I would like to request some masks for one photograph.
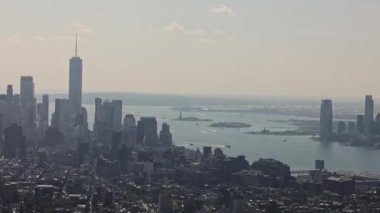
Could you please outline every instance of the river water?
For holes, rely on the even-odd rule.
[[[380,173],[380,150],[364,147],[358,147],[344,146],[334,142],[319,142],[311,139],[307,136],[286,136],[264,135],[255,135],[245,134],[249,131],[261,131],[264,127],[273,131],[294,130],[298,128],[285,122],[275,122],[281,120],[285,121],[291,119],[311,119],[307,117],[279,115],[229,113],[221,112],[183,112],[183,117],[196,116],[194,117],[213,119],[213,122],[223,122],[229,121],[250,123],[253,127],[240,129],[216,128],[208,127],[212,122],[197,122],[175,121],[171,119],[178,118],[179,112],[171,109],[173,107],[145,106],[123,106],[123,115],[129,113],[134,114],[137,120],[142,116],[156,116],[160,131],[161,125],[164,121],[170,124],[174,142],[177,145],[185,146],[192,149],[201,148],[204,146],[221,147],[225,154],[232,156],[243,155],[251,162],[260,158],[273,158],[281,161],[291,166],[291,170],[313,169],[315,159],[325,160],[325,165],[328,170],[333,171],[346,171],[363,172]],[[92,127],[94,116],[94,105],[84,105],[87,109],[90,128]],[[230,145],[232,148],[225,148],[225,145]]]

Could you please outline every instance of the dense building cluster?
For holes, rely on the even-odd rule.
[[[159,132],[156,117],[142,117],[137,121],[134,115],[128,113],[123,117],[123,104],[121,100],[104,101],[99,98],[95,98],[95,120],[92,132],[88,127],[87,111],[82,105],[82,59],[78,57],[76,48],[75,56],[70,59],[69,92],[68,99],[56,99],[54,112],[49,120],[49,96],[44,94],[40,103],[35,99],[33,78],[28,76],[21,77],[20,95],[13,94],[13,87],[9,85],[5,94],[0,95],[0,152],[0,212],[153,212],[168,213],[181,212],[185,213],[200,212],[242,213],[247,212],[375,212],[380,211],[379,177],[329,173],[324,168],[324,161],[316,160],[316,168],[309,171],[292,171],[288,165],[273,159],[260,159],[250,164],[244,156],[230,157],[226,156],[221,148],[203,147],[203,150],[190,150],[183,147],[174,146],[169,124],[163,123]],[[333,135],[332,126],[332,102],[327,100],[322,102],[321,117],[321,138],[329,139]],[[372,122],[369,116],[362,116],[361,124],[364,132],[369,130]],[[373,101],[368,97],[368,104],[372,109],[366,109],[366,113],[373,114]],[[346,131],[341,124],[340,132]]]
[[[106,145],[92,147],[86,143],[80,143],[76,145],[61,144],[52,146],[41,146],[33,151],[29,151],[22,157],[4,158],[0,160],[0,208],[2,212],[169,212],[327,212],[375,212],[380,210],[380,197],[378,193],[380,185],[380,178],[375,176],[330,173],[323,169],[323,161],[317,161],[316,169],[293,174],[289,166],[273,159],[260,159],[250,164],[243,156],[227,157],[220,148],[212,149],[204,147],[203,152],[190,150],[183,147],[169,146],[147,146],[140,143],[130,147],[124,143],[118,147]]]
[[[380,114],[377,114],[374,118],[374,101],[371,95],[366,95],[365,98],[364,110],[364,114],[358,114],[356,117],[356,121],[351,120],[347,121],[341,120],[334,122],[333,119],[333,107],[332,100],[326,99],[322,101],[320,111],[320,139],[323,140],[336,141],[340,141],[348,143],[351,145],[372,146],[376,148],[380,147]]]

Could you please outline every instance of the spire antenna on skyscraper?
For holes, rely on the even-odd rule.
[[[77,42],[78,38],[78,34],[76,34],[75,47],[75,57],[77,57],[78,49],[78,43]]]
[[[69,100],[71,107],[71,115],[75,116],[80,114],[82,109],[82,70],[82,60],[78,55],[78,35],[76,32],[75,43],[75,56],[74,56],[70,58],[69,73]]]

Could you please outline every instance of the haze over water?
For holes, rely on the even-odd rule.
[[[34,76],[37,92],[67,92],[67,60],[74,52],[75,33],[79,34],[79,56],[84,59],[83,76],[83,91],[130,91],[192,94],[267,95],[314,97],[339,96],[361,96],[367,94],[378,95],[378,48],[380,16],[378,10],[380,3],[376,1],[359,2],[355,0],[278,2],[235,1],[231,2],[209,1],[163,1],[158,4],[152,4],[142,1],[116,1],[112,3],[91,0],[54,2],[43,0],[30,2],[6,1],[0,9],[3,25],[0,38],[0,55],[3,60],[0,71],[7,74],[7,83],[18,82],[19,76],[24,75]],[[170,121],[179,114],[167,107],[125,106],[124,113],[157,116],[159,123],[167,121],[171,126],[176,144],[187,145],[194,144],[193,148],[208,145],[219,147],[231,144],[231,149],[223,149],[227,154],[236,155],[243,154],[251,161],[261,157],[272,157],[290,164],[294,169],[308,169],[313,168],[315,158],[325,160],[327,168],[360,171],[380,171],[375,162],[379,162],[380,156],[379,151],[363,147],[348,147],[333,143],[320,143],[303,136],[247,135],[244,130],[210,128],[206,122],[197,126],[193,123]],[[211,118],[217,121],[243,121],[253,125],[252,129],[259,131],[265,127],[274,131],[296,128],[286,123],[273,122],[270,120],[289,120],[292,116],[252,114],[242,116],[237,113],[186,113],[190,116]],[[93,105],[86,105],[91,127],[94,113]]]
[[[123,105],[123,115],[133,113],[137,119],[142,116],[157,116],[158,128],[161,129],[161,124],[165,122],[169,123],[173,134],[174,144],[193,149],[200,148],[204,146],[221,147],[226,154],[231,156],[244,155],[251,162],[263,158],[274,158],[290,165],[292,170],[313,169],[315,159],[325,160],[326,168],[332,171],[346,171],[380,173],[380,168],[376,162],[380,162],[380,150],[376,150],[372,148],[362,147],[343,146],[335,142],[321,142],[313,140],[308,136],[286,136],[264,135],[257,135],[245,134],[249,131],[261,131],[264,127],[273,131],[296,130],[295,126],[282,122],[274,122],[279,120],[286,121],[290,119],[306,120],[314,118],[297,116],[279,115],[230,113],[220,112],[183,112],[184,116],[192,116],[212,119],[216,122],[235,121],[245,122],[251,124],[252,128],[233,129],[223,128],[225,129],[208,127],[212,122],[200,122],[196,126],[196,122],[174,121],[172,119],[177,118],[180,113],[167,106],[137,106]],[[94,105],[87,104],[89,127],[92,129],[94,117]],[[225,145],[230,145],[232,148],[225,148]],[[51,104],[51,109],[54,105],[55,104]]]

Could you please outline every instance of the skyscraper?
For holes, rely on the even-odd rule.
[[[333,118],[332,105],[332,101],[330,100],[324,99],[326,100],[322,100],[320,112],[320,139],[326,139],[330,138],[332,134],[333,124]]]
[[[113,132],[121,132],[122,120],[122,100],[113,100],[112,102],[108,101],[102,102],[101,98],[95,98],[95,113],[94,132],[96,140],[100,143],[109,144],[112,138]]]
[[[39,119],[38,125],[41,131],[44,132],[45,132],[49,124],[49,96],[47,95],[43,95],[42,98],[42,103],[38,103],[37,106],[38,119]]]
[[[102,99],[98,98],[95,98],[95,118],[94,125],[98,122],[100,122],[102,118],[102,111],[101,113],[102,107],[102,103],[103,105]],[[94,128],[95,130],[95,127]]]
[[[13,98],[13,86],[11,85],[7,85],[7,92],[6,96],[7,94],[7,99],[9,100]]]
[[[133,146],[136,144],[137,138],[137,131],[136,121],[135,117],[131,114],[127,114],[124,118],[122,134],[125,142],[127,146]]]
[[[22,127],[16,124],[13,124],[13,125],[5,129],[4,134],[4,146],[3,153],[4,157],[9,159],[11,158],[24,156],[26,153],[26,141],[24,133],[23,135],[23,131]]]
[[[346,122],[342,121],[339,121],[337,127],[337,131],[339,136],[343,134],[346,130]]]
[[[155,117],[141,117],[139,121],[138,120],[137,131],[137,141],[139,144],[143,144],[151,146],[155,146],[158,145],[159,140],[158,142],[157,125],[157,121]]]
[[[37,103],[36,106],[37,118],[37,122],[39,127],[42,127],[43,125],[42,116],[43,118],[42,113],[42,103]]]
[[[372,124],[374,117],[374,102],[371,95],[366,95],[365,98],[365,111],[364,120],[365,132],[368,134],[370,134]]]
[[[347,124],[347,132],[352,134],[353,133],[355,132],[355,122],[353,121],[348,121]]]
[[[364,115],[357,115],[356,124],[356,129],[358,133],[364,133],[365,129],[364,120]]]
[[[113,131],[118,132],[120,132],[122,129],[122,101],[120,100],[114,100],[112,101],[113,107]]]
[[[34,86],[33,77],[29,76],[22,76],[20,80],[20,88],[21,110],[21,120],[22,126],[24,129],[35,128],[36,112],[36,100],[34,94]]]
[[[162,126],[162,130],[160,132],[159,137],[159,141],[161,145],[166,146],[172,146],[173,144],[172,139],[172,135],[170,131],[170,127],[167,123],[163,123]]]
[[[43,95],[42,98],[42,120],[48,124],[49,120],[49,96],[47,95]]]
[[[13,86],[8,84],[6,94],[6,99],[8,107],[8,109],[4,115],[3,113],[3,119],[4,128],[8,127],[9,125],[13,123],[20,124],[21,122],[20,95],[15,95],[13,91]]]
[[[69,99],[71,107],[71,114],[73,115],[77,115],[81,113],[82,103],[82,60],[77,54],[77,40],[76,38],[75,52],[75,56],[70,59],[69,72]]]
[[[71,125],[70,114],[70,105],[71,107],[69,100],[65,99],[56,99],[55,102],[55,111],[53,115],[52,124],[52,126],[56,128],[61,132],[63,133],[73,125]]]
[[[132,115],[134,114],[127,114],[126,116],[125,114],[123,125],[123,130],[126,132],[128,132],[136,129],[136,120],[134,116]]]

